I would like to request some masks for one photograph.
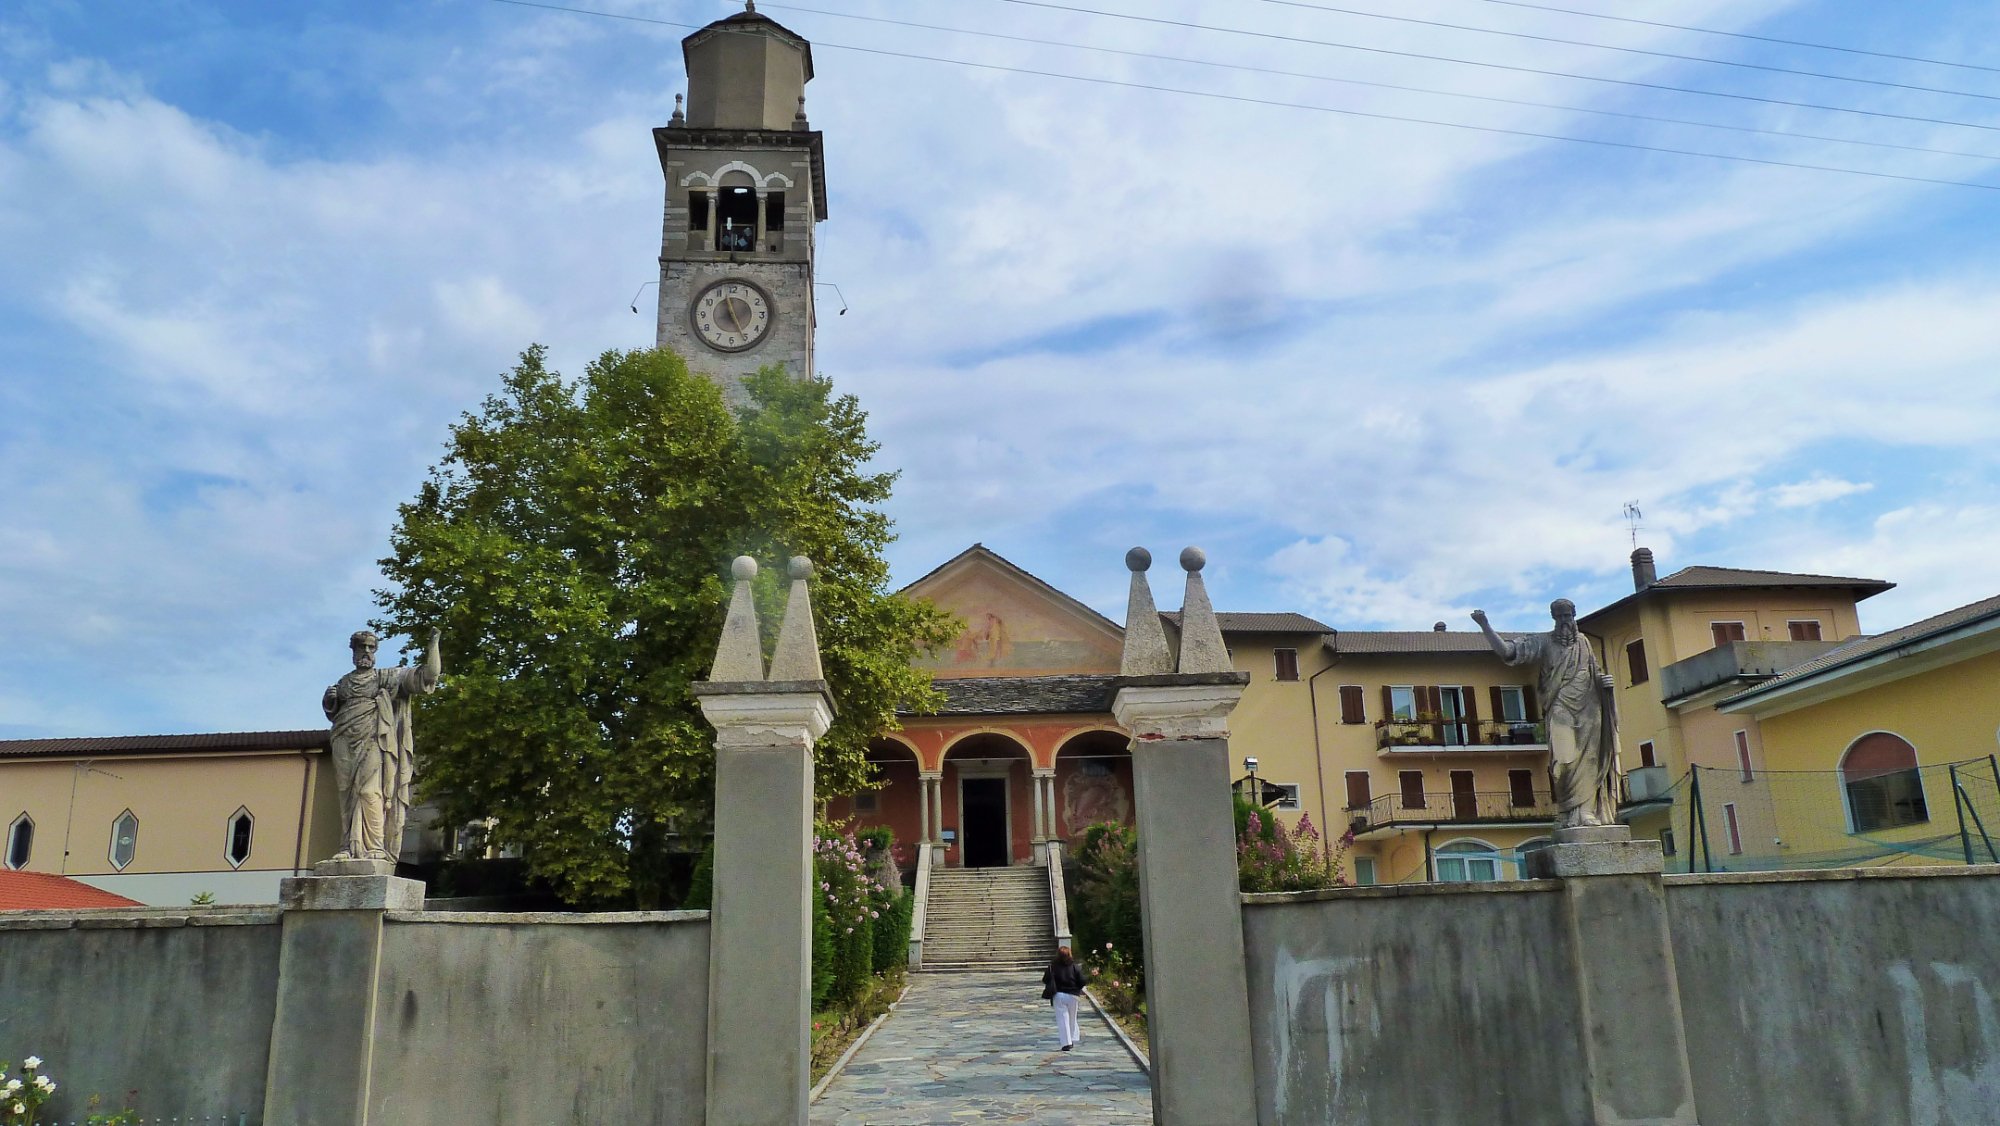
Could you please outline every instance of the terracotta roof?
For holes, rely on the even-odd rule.
[[[1332,648],[1343,655],[1390,654],[1454,654],[1491,653],[1483,633],[1467,631],[1368,631],[1342,630],[1332,644]],[[1503,632],[1499,635],[1506,639],[1516,639],[1531,635],[1522,633]]]
[[[946,695],[944,704],[931,715],[1110,713],[1117,677],[1110,675],[1067,675],[1031,677],[937,678],[932,684]]]
[[[145,906],[137,901],[105,891],[66,877],[50,873],[0,869],[0,910],[55,910],[80,908],[133,907]]]
[[[1331,634],[1335,632],[1334,628],[1307,616],[1293,612],[1219,612],[1215,613],[1221,629],[1226,633],[1298,633]],[[1160,614],[1161,619],[1179,629],[1181,616],[1181,611],[1167,611]]]
[[[1769,691],[1934,637],[1988,619],[2000,618],[2000,595],[1956,608],[1909,625],[1877,635],[1853,639],[1818,657],[1795,666],[1724,702],[1731,703],[1755,697]]]
[[[319,728],[310,730],[6,740],[0,740],[0,758],[47,757],[73,757],[103,755],[165,755],[181,753],[246,752],[321,750],[329,747],[329,729]]]
[[[1587,622],[1629,602],[1657,590],[1769,589],[1774,588],[1843,588],[1853,590],[1858,601],[1894,588],[1894,583],[1878,579],[1698,565],[1684,568],[1657,581],[1645,589],[1631,593],[1601,608],[1579,616],[1579,622]]]

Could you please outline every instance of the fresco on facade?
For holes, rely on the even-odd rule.
[[[912,586],[907,593],[930,600],[966,623],[958,638],[917,664],[945,676],[1038,675],[1116,672],[1122,638],[1116,626],[1060,596],[988,551],[975,548]]]
[[[1063,822],[1074,830],[1102,821],[1129,823],[1131,819],[1131,803],[1128,795],[1115,774],[1108,771],[1097,774],[1081,770],[1070,774],[1063,785]]]

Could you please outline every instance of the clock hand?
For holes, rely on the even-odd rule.
[[[740,303],[738,299],[731,297],[724,300],[721,304],[722,310],[727,313],[731,326],[731,331],[737,334],[741,334],[745,331],[737,311],[737,307]]]

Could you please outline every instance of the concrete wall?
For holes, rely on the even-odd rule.
[[[521,1124],[602,1122],[699,1123],[704,1111],[708,976],[708,929],[705,912],[574,915],[391,913],[384,930],[370,1099],[370,1122],[472,1121]]]
[[[82,1118],[89,1095],[102,1093],[110,1110],[119,1107],[128,1091],[149,1118],[154,1115],[249,1115],[249,1122],[260,1122],[279,968],[278,912],[209,911],[147,912],[130,910],[0,914],[0,1062],[38,1053],[60,1088],[46,1111],[52,1119]]]
[[[1993,1122],[2000,1111],[2000,944],[2000,866],[1967,869],[1853,869],[1822,873],[1766,873],[1669,877],[1667,894],[1692,1073],[1703,1126],[1805,1122],[1831,1126],[1897,1123],[1931,1126]]]
[[[1535,881],[1479,885],[1413,885],[1245,897],[1244,924],[1260,1123],[1425,1124],[1448,1123],[1570,1126],[1591,1120],[1578,1062],[1582,1049],[1575,1025],[1580,1000],[1568,970],[1566,922],[1555,882]]]

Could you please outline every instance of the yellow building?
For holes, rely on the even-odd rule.
[[[279,879],[300,873],[337,850],[338,798],[326,766],[328,734],[320,730],[171,736],[0,740],[0,815],[6,829],[0,861],[8,869],[60,875],[150,905],[176,907],[205,892],[219,903],[276,903]]]
[[[1756,810],[1772,828],[1771,841],[1752,835],[1719,811],[1731,796],[1727,787],[1702,796],[1713,867],[1816,867],[1873,864],[2000,862],[2000,637],[2000,596],[1971,604],[1877,636],[1857,639],[1730,695],[1715,706],[1719,717],[1738,725],[1754,724],[1760,734],[1757,770],[1740,788],[1757,795]]]

